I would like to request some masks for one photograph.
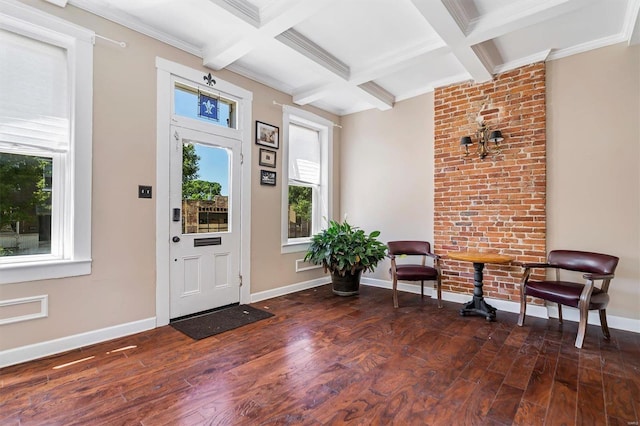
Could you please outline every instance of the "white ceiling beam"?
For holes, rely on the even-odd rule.
[[[384,111],[393,108],[395,101],[394,95],[387,91],[383,88],[375,83],[371,81],[357,86],[368,96],[364,96],[364,100],[372,105],[379,110]]]
[[[242,31],[237,31],[238,35],[220,46],[208,46],[203,49],[203,62],[205,66],[218,70],[226,67],[278,35],[286,31],[339,0],[298,0],[293,2],[289,0],[279,0],[268,4],[259,10],[252,4],[244,0],[209,0],[213,3],[239,19],[245,26]]]
[[[290,29],[275,37],[276,39],[296,52],[309,59],[344,80],[348,80],[350,73],[349,67],[344,63],[330,53],[319,46],[295,30]]]
[[[287,30],[315,15],[325,9],[340,1],[341,0],[276,0],[269,3],[260,9],[260,25],[261,29],[274,36]]]
[[[247,34],[241,38],[233,40],[227,44],[222,46],[205,46],[202,51],[203,65],[214,70],[219,70],[227,67],[236,61],[249,53],[261,44],[269,40],[261,39],[257,33]],[[251,33],[251,30],[246,31]]]
[[[480,82],[488,81],[492,78],[491,67],[482,57],[478,55],[466,41],[466,35],[460,27],[456,20],[441,1],[425,0],[411,0],[414,5],[424,18],[442,39],[444,43],[450,46],[454,55],[475,81]]]
[[[260,11],[255,5],[245,0],[209,0],[209,1],[233,15],[242,21],[251,25],[257,28],[260,23]]]

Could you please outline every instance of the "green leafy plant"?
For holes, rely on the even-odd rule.
[[[348,271],[351,275],[359,270],[373,272],[378,263],[386,256],[386,245],[375,239],[380,235],[380,231],[374,231],[369,234],[358,228],[352,226],[346,222],[340,223],[336,221],[330,221],[328,228],[312,236],[310,245],[306,254],[304,260],[314,264],[323,265],[325,272],[337,273],[343,277]]]

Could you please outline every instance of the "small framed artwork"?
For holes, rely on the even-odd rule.
[[[261,148],[260,147],[259,154],[259,165],[272,168],[276,168],[276,153],[277,152]]]
[[[260,181],[261,185],[265,185],[274,186],[276,185],[276,171],[260,170]]]
[[[258,121],[256,121],[256,143],[260,145],[266,146],[274,149],[278,149],[279,145],[279,128],[275,126]]]

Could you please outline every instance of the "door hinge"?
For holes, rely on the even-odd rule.
[[[243,283],[243,278],[242,274],[239,274],[239,286],[242,287]]]
[[[244,161],[244,155],[241,151],[240,156],[240,164],[243,165]]]

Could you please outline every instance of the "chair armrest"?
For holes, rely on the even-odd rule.
[[[434,253],[428,253],[426,254],[429,258],[430,257],[436,260],[440,260],[441,258],[442,257]]]
[[[596,274],[588,273],[583,275],[584,280],[599,280],[612,279],[614,278],[614,274]]]
[[[546,263],[522,263],[521,265],[522,267],[527,269],[534,268],[557,268],[557,266]]]
[[[538,268],[552,268],[557,269],[557,266],[546,263],[520,263],[520,266],[524,268],[524,271],[521,285],[524,287],[528,281],[530,276],[532,272],[531,269]]]

